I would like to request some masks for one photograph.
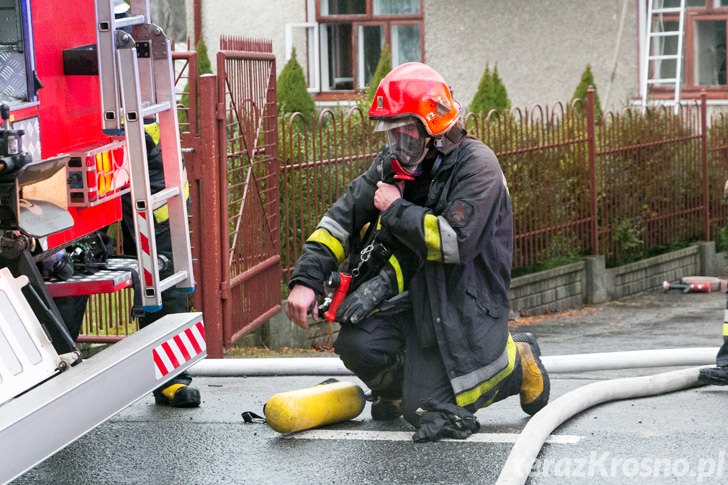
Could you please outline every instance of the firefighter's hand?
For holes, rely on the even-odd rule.
[[[396,185],[389,184],[379,181],[377,184],[377,188],[374,195],[374,205],[382,213],[386,211],[393,202],[401,197],[401,189],[405,182],[400,182]]]
[[[365,282],[353,292],[347,296],[338,309],[336,315],[336,320],[342,324],[358,324],[368,316],[376,306],[386,299],[396,295],[396,277],[390,267],[385,267],[377,276]]]
[[[314,290],[304,285],[295,285],[290,292],[286,302],[285,310],[287,317],[303,329],[308,329],[308,323],[307,314],[311,311],[314,320],[318,320],[318,309],[316,303],[316,294]]]

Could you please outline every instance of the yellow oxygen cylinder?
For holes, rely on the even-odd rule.
[[[363,390],[356,384],[349,382],[327,382],[308,388],[284,392],[272,396],[264,406],[263,410],[267,423],[276,431],[282,433],[288,433],[300,431],[355,418],[361,413],[365,406],[365,396]]]

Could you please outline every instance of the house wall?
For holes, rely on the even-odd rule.
[[[613,108],[621,108],[630,97],[638,94],[638,73],[637,0],[460,0],[444,2],[438,0],[425,0],[425,61],[441,73],[453,86],[455,96],[464,106],[471,102],[486,65],[496,65],[506,87],[513,106],[550,103],[570,99],[587,64],[591,64],[599,94],[604,108],[605,101]],[[610,79],[617,46],[619,50],[615,74],[610,88]],[[627,8],[622,31],[618,36],[623,5]]]
[[[456,99],[466,106],[471,102],[486,64],[497,65],[513,105],[521,107],[569,100],[587,63],[591,63],[603,107],[621,108],[631,96],[638,94],[638,73],[637,0],[450,0],[425,0],[425,61],[441,73],[452,85]],[[241,2],[237,0],[202,0],[203,34],[213,65],[221,34],[272,39],[279,73],[285,63],[285,25],[290,22],[304,22],[306,18],[306,2],[302,0],[260,0]],[[192,32],[192,0],[188,0],[188,31]],[[617,46],[619,48],[614,76],[610,82]],[[626,12],[620,36],[620,22],[623,6]],[[298,59],[303,65],[304,57],[299,53]]]
[[[276,66],[279,73],[285,64],[285,27],[287,23],[306,22],[306,0],[259,0],[253,1],[247,0],[243,2],[239,0],[201,0],[202,14],[202,37],[207,46],[209,55],[215,71],[215,58],[219,49],[219,40],[221,35],[228,35],[253,38],[260,38],[272,40],[274,54],[276,58]],[[193,20],[191,14],[188,18],[188,32],[193,32]],[[297,60],[303,64],[303,59],[299,53]],[[190,4],[189,11],[193,10]]]

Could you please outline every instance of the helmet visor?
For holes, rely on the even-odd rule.
[[[405,120],[398,120],[394,122],[387,122],[393,124],[386,131],[391,152],[403,167],[411,171],[417,167],[424,157],[427,147],[428,136],[421,122],[412,118]]]

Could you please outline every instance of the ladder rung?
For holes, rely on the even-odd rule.
[[[650,61],[651,60],[676,60],[680,57],[677,55],[658,55],[654,56],[649,56]]]
[[[647,82],[649,84],[657,84],[661,83],[670,84],[674,84],[679,80],[675,78],[661,78],[659,79],[648,79]]]
[[[669,31],[651,32],[650,35],[652,37],[672,37],[677,36],[682,32],[675,30],[677,31]]]
[[[671,8],[665,8],[653,9],[652,12],[654,14],[666,14],[679,13],[683,10],[679,7],[673,7]]]
[[[180,271],[175,273],[168,277],[160,281],[159,286],[159,291],[160,293],[174,286],[178,283],[187,279],[187,271]]]
[[[139,15],[123,18],[117,19],[113,22],[116,29],[119,29],[132,26],[146,24],[147,22],[145,15]]]
[[[142,111],[143,117],[147,117],[170,109],[170,102],[161,102],[163,103],[154,104],[144,108]]]
[[[155,210],[163,205],[170,199],[174,197],[179,195],[180,191],[178,187],[168,187],[152,195],[151,200],[152,210]]]

